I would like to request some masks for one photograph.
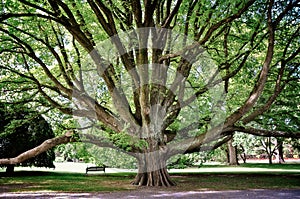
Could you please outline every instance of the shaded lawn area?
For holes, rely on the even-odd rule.
[[[223,173],[221,172],[215,173],[177,173],[171,174],[172,178],[177,184],[177,186],[169,188],[151,188],[157,190],[180,191],[193,191],[216,190],[233,190],[256,189],[300,189],[300,172],[292,172],[286,173],[286,171],[293,169],[300,169],[299,164],[293,165],[283,164],[285,165],[250,164],[246,164],[236,168],[236,171]],[[146,189],[143,187],[139,187],[130,185],[130,182],[134,179],[135,173],[120,173],[108,174],[86,175],[78,173],[43,172],[39,171],[17,171],[14,177],[0,177],[0,192],[34,191],[79,192],[103,192],[120,191],[142,189]],[[239,167],[258,168],[263,168],[282,169],[282,172],[268,172],[267,170],[263,172],[239,172]],[[209,166],[209,168],[213,168],[213,166]]]
[[[19,171],[15,173],[14,177],[0,177],[0,192],[32,191],[50,191],[73,192],[93,192],[116,191],[129,190],[135,188],[129,184],[133,177],[132,174],[123,173],[111,175],[108,174],[104,175],[90,175],[86,176],[85,174],[75,173],[48,172],[39,171]]]

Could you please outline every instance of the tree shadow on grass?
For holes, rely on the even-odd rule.
[[[11,174],[9,174],[5,172],[0,172],[0,177],[22,177],[39,176],[46,176],[61,175],[61,174],[53,172],[41,171],[16,171]]]
[[[87,192],[85,193],[112,191],[133,190],[164,191],[199,191],[230,190],[258,189],[299,189],[300,181],[300,174],[298,173],[291,174],[271,173],[177,173],[171,174],[172,179],[177,183],[177,186],[168,188],[160,187],[151,188],[147,187],[130,186],[130,181],[134,178],[134,174],[119,173],[91,176],[86,176],[85,174],[75,173],[48,172],[44,171],[17,171],[13,177],[0,177],[0,193],[19,191],[42,191],[46,190],[51,191],[80,192]]]

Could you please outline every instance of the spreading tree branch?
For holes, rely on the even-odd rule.
[[[242,127],[234,126],[236,127],[232,127],[225,129],[224,130],[223,134],[227,134],[229,131],[230,133],[233,131],[243,132],[248,134],[257,135],[255,136],[270,137],[276,137],[293,138],[300,138],[300,132],[290,132],[282,131],[270,130],[258,129],[250,127]]]
[[[40,145],[21,154],[16,157],[12,158],[6,158],[0,159],[0,165],[7,165],[12,164],[12,165],[20,163],[26,160],[34,157],[56,146],[61,144],[65,144],[71,142],[77,142],[75,141],[77,140],[72,137],[73,133],[68,131],[66,134],[61,136],[46,140],[41,144]]]
[[[266,57],[261,71],[260,72],[259,78],[257,82],[249,96],[242,106],[227,118],[225,124],[224,123],[225,128],[229,126],[233,125],[249,111],[250,111],[255,104],[262,93],[266,83],[271,63],[273,56],[274,50],[275,36],[274,27],[272,21],[272,10],[273,2],[272,0],[268,8],[268,29],[269,33],[268,44],[268,48],[266,53]]]

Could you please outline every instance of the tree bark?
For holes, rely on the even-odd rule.
[[[228,152],[228,161],[229,165],[239,165],[237,155],[237,147],[232,145],[233,141],[233,138],[231,139],[227,142]]]
[[[243,163],[246,163],[247,157],[245,150],[242,144],[240,144],[240,147],[242,151],[240,155],[240,156],[243,161]]]
[[[72,132],[67,132],[65,135],[58,137],[46,140],[40,145],[21,154],[16,157],[12,158],[8,158],[0,159],[0,165],[9,165],[8,168],[10,165],[14,165],[22,162],[26,160],[36,156],[48,150],[49,149],[61,144],[70,143],[68,142],[76,141],[72,139]]]
[[[14,169],[15,165],[11,164],[9,165],[7,165],[6,169],[6,173],[8,176],[12,176],[14,172]]]
[[[132,183],[133,185],[144,186],[161,186],[168,187],[177,185],[171,180],[171,178],[166,167],[166,159],[164,155],[164,154],[155,151],[155,152],[146,153],[141,155],[138,159],[138,172],[136,176],[134,181]]]
[[[267,148],[267,152],[269,161],[269,164],[272,164],[272,160],[273,152],[271,144],[272,142],[271,141],[271,137],[268,137],[267,140],[267,146],[266,144]]]
[[[277,139],[276,138],[277,142],[277,151],[276,158],[279,164],[281,164],[285,162],[283,155],[283,142]]]
[[[268,155],[269,163],[270,164],[272,164],[272,155]]]

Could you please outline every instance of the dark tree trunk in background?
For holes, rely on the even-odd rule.
[[[269,163],[270,164],[272,164],[272,155],[268,155]]]
[[[228,150],[228,161],[229,165],[239,165],[237,155],[237,147],[235,146],[233,146],[233,138],[229,140],[227,144]]]
[[[283,142],[277,139],[277,144],[278,146],[276,158],[279,164],[281,164],[285,162],[283,155]]]
[[[243,163],[246,163],[247,156],[244,148],[242,144],[240,144],[241,152],[240,156],[243,161]]]
[[[268,160],[269,160],[269,164],[272,164],[272,158],[274,154],[275,150],[276,149],[272,150],[272,139],[271,137],[267,137],[267,138],[261,140],[261,143],[264,149],[267,154]]]
[[[14,169],[15,165],[8,165],[6,168],[6,173],[8,176],[12,176],[14,172]]]

